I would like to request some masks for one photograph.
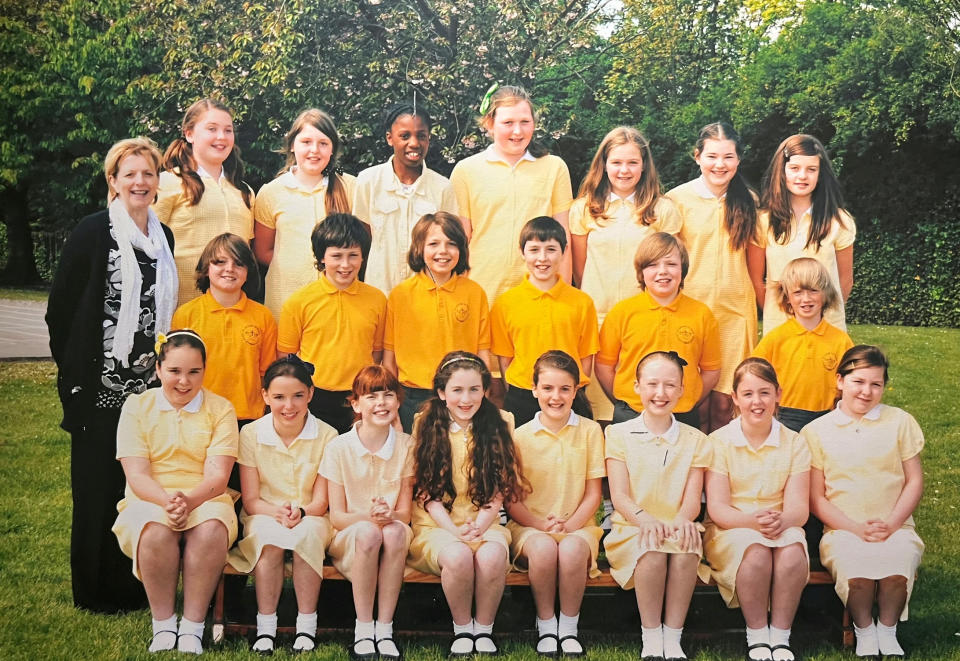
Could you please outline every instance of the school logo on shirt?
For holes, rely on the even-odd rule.
[[[686,344],[692,342],[695,335],[693,330],[688,326],[682,326],[677,329],[677,338],[682,342]]]
[[[465,303],[458,303],[455,308],[455,316],[456,320],[460,322],[464,322],[468,319],[469,315],[469,306]]]
[[[253,325],[248,325],[243,328],[242,335],[245,342],[251,345],[259,345],[261,333],[260,329]]]
[[[833,352],[827,352],[822,358],[822,364],[825,370],[829,371],[833,371],[836,367],[838,363],[838,357]]]

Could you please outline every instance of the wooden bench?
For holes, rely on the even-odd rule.
[[[225,618],[224,591],[224,577],[232,575],[245,575],[227,564],[221,577],[214,596],[212,636],[215,643],[221,642],[225,634],[232,633],[246,635],[257,628],[255,624],[227,622]],[[404,584],[440,584],[440,577],[435,575],[408,569],[404,577]],[[597,578],[588,578],[586,583],[587,589],[604,587],[615,588],[620,587],[605,568]],[[852,647],[854,643],[854,636],[849,612],[844,608],[842,622],[842,643],[844,647]],[[833,585],[833,580],[828,572],[821,570],[811,570],[807,585]],[[528,573],[511,571],[506,575],[506,586],[529,586]],[[326,565],[323,572],[323,580],[347,580],[332,566]],[[277,633],[294,634],[296,628],[292,626],[278,626]],[[292,578],[292,563],[285,564],[285,577]],[[697,587],[715,587],[714,582],[704,583],[698,579]]]

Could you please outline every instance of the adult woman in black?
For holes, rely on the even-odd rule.
[[[131,574],[129,561],[121,552],[111,529],[126,481],[116,455],[116,433],[121,407],[127,396],[156,385],[154,344],[158,333],[167,331],[177,301],[178,281],[172,254],[173,238],[169,229],[161,225],[149,206],[155,201],[162,157],[153,142],[143,137],[119,141],[109,151],[105,160],[105,174],[109,189],[109,207],[81,220],[65,244],[49,297],[46,320],[49,330],[51,351],[59,369],[58,388],[64,414],[61,426],[72,435],[71,472],[73,503],[71,562],[74,603],[77,607],[108,613],[143,608],[147,604],[141,583]]]

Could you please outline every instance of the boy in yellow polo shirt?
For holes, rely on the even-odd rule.
[[[532,392],[534,364],[539,356],[550,349],[564,351],[576,359],[581,375],[580,388],[588,384],[598,346],[597,314],[592,299],[586,294],[566,283],[558,275],[567,245],[565,229],[559,222],[546,215],[529,220],[521,230],[519,245],[528,273],[521,284],[503,293],[495,302],[491,310],[492,351],[497,357],[507,389],[503,408],[513,413],[517,427],[531,421],[540,407]],[[578,403],[574,409],[577,414],[592,419],[590,410],[576,410],[583,407]]]
[[[793,431],[799,431],[808,423],[833,409],[837,393],[835,373],[839,360],[854,344],[847,333],[828,322],[823,313],[839,305],[841,300],[830,273],[818,260],[808,257],[791,260],[782,271],[776,292],[778,305],[788,317],[787,321],[765,334],[751,355],[766,359],[774,367],[783,390],[778,416],[779,421]]]
[[[371,238],[362,222],[353,215],[337,213],[330,215],[314,228],[311,237],[313,251],[321,277],[296,291],[283,305],[278,328],[278,355],[281,359],[289,353],[296,353],[304,360],[314,365],[314,394],[309,407],[311,413],[344,434],[351,426],[355,417],[348,401],[354,376],[362,367],[381,361],[387,298],[378,289],[357,280],[361,267],[370,249]]]
[[[620,423],[635,417],[643,410],[635,370],[641,358],[654,351],[676,352],[685,362],[683,379],[684,391],[673,412],[675,419],[699,429],[699,417],[696,411],[697,404],[710,393],[719,378],[721,363],[718,323],[707,306],[683,294],[681,290],[689,268],[689,257],[682,242],[670,234],[659,232],[649,236],[640,243],[635,258],[635,268],[642,293],[622,301],[613,307],[605,319],[600,332],[600,347],[596,363],[596,376],[605,392],[615,403],[613,422]]]

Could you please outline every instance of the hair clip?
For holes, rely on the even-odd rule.
[[[459,357],[452,358],[444,362],[438,369],[438,371],[441,371],[448,366],[454,363],[462,361],[474,363],[481,367],[485,368],[487,366],[480,360],[472,356],[457,356]]]
[[[666,353],[679,364],[683,367],[686,367],[689,363],[681,357],[676,351],[670,351]]]
[[[156,337],[156,341],[154,347],[155,353],[159,356],[162,347],[168,340],[167,336],[163,333],[159,333]]]
[[[494,82],[488,89],[482,98],[482,100],[479,109],[481,116],[486,115],[490,108],[493,94],[499,89],[499,82]]]
[[[159,355],[164,344],[172,338],[181,335],[186,335],[192,337],[200,342],[206,351],[206,348],[201,336],[195,331],[191,329],[183,329],[179,330],[176,330],[168,334],[158,333],[154,347],[155,353]]]
[[[281,360],[290,364],[302,366],[307,373],[311,376],[313,376],[315,372],[315,367],[312,363],[302,360],[297,354],[291,353]]]

